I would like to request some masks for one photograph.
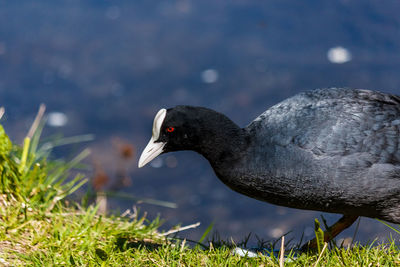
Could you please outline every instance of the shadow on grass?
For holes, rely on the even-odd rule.
[[[131,249],[137,249],[144,248],[148,250],[153,251],[163,246],[165,244],[158,243],[154,240],[150,239],[146,239],[146,238],[141,240],[124,237],[118,237],[116,241],[116,246],[119,250],[124,251]]]

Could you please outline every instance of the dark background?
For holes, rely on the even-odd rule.
[[[1,121],[15,142],[21,143],[32,121],[40,103],[46,103],[48,112],[63,112],[69,120],[64,127],[46,127],[45,135],[61,133],[67,136],[89,133],[97,135],[95,141],[79,145],[92,147],[93,153],[88,163],[98,169],[100,164],[112,181],[121,165],[128,164],[132,184],[115,186],[110,180],[106,187],[140,197],[176,202],[179,208],[173,209],[145,204],[139,205],[142,212],[147,210],[149,220],[159,215],[165,220],[163,230],[179,223],[183,225],[201,221],[201,227],[182,233],[183,237],[198,240],[211,221],[223,239],[243,240],[250,232],[262,239],[276,238],[288,231],[294,231],[289,235],[297,241],[303,231],[308,239],[312,236],[313,219],[322,213],[295,210],[260,202],[233,192],[218,180],[206,160],[193,152],[182,152],[165,155],[145,168],[137,170],[137,158],[150,137],[153,117],[160,108],[184,104],[205,106],[222,112],[243,127],[273,104],[301,91],[322,87],[347,87],[371,89],[400,94],[400,1],[297,1],[223,0],[119,1],[42,0],[38,1],[0,1],[0,104],[6,108],[6,117]],[[377,238],[381,241],[390,236],[387,227],[374,220],[362,218],[356,240],[363,242]],[[121,164],[115,149],[115,137],[133,144],[136,149],[136,157]],[[343,64],[332,63],[327,56],[329,49],[341,46],[351,55]],[[130,208],[135,202],[117,197],[110,199],[109,208],[114,211]],[[72,151],[64,148],[56,151],[57,155],[68,157],[78,148],[74,145]],[[354,235],[354,226],[339,237],[343,238]],[[330,223],[339,215],[324,214]],[[208,73],[215,77],[204,77]]]

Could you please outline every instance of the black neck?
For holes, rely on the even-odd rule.
[[[246,132],[229,119],[221,114],[221,117],[211,122],[218,122],[217,126],[210,125],[210,121],[207,122],[208,126],[203,128],[203,133],[206,132],[206,135],[199,142],[194,150],[203,155],[210,163],[216,171],[226,163],[228,162],[231,164],[242,156],[248,145],[248,140]]]

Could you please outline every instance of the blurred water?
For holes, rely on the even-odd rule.
[[[196,1],[183,0],[165,1],[84,1],[72,0],[56,1],[37,1],[0,1],[0,98],[7,111],[4,123],[8,132],[19,142],[25,134],[40,103],[46,103],[50,112],[58,118],[47,131],[48,135],[61,132],[67,135],[93,133],[98,137],[92,145],[94,152],[93,161],[101,162],[106,170],[114,170],[116,163],[115,157],[110,151],[110,139],[117,136],[134,143],[140,151],[150,138],[153,115],[161,108],[182,104],[206,106],[226,114],[243,127],[271,105],[298,92],[319,87],[344,86],[373,89],[400,94],[400,1],[301,1]],[[313,218],[319,216],[319,212],[301,211],[271,205],[247,198],[231,191],[216,178],[206,160],[192,152],[181,152],[163,156],[150,167],[138,170],[134,160],[129,165],[133,183],[120,190],[139,196],[160,199],[178,203],[178,209],[161,208],[151,205],[140,205],[153,218],[159,214],[165,219],[165,228],[178,223],[189,224],[200,221],[202,226],[181,235],[197,240],[211,222],[215,222],[215,228],[225,240],[231,236],[238,241],[251,232],[263,239],[273,238],[292,230],[292,238],[299,239],[302,231],[310,237]],[[388,237],[386,226],[369,219],[362,218],[357,240],[364,241]],[[132,201],[118,199],[110,202],[111,208],[123,210],[132,206]],[[326,214],[328,221],[334,221],[338,216]],[[353,236],[354,226],[342,236]]]

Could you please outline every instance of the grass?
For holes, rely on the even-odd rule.
[[[0,172],[1,176],[0,193],[0,265],[9,266],[186,266],[338,266],[393,266],[400,265],[400,252],[394,241],[380,245],[361,246],[356,244],[351,248],[339,248],[334,246],[329,249],[324,246],[319,253],[305,253],[297,256],[285,246],[281,246],[280,251],[285,251],[286,259],[273,254],[269,256],[259,253],[257,257],[242,257],[231,253],[236,244],[215,238],[211,241],[205,241],[212,228],[210,224],[199,243],[190,243],[186,240],[180,240],[172,236],[178,230],[161,233],[157,230],[160,225],[160,220],[149,221],[136,210],[130,210],[119,216],[104,216],[99,214],[96,205],[85,205],[70,201],[66,198],[85,183],[86,179],[82,175],[71,176],[71,171],[79,166],[80,162],[89,152],[84,151],[70,161],[48,160],[53,144],[41,146],[39,141],[42,124],[39,119],[34,128],[25,140],[23,146],[13,145],[0,125]],[[177,230],[189,229],[194,226],[182,227]]]

